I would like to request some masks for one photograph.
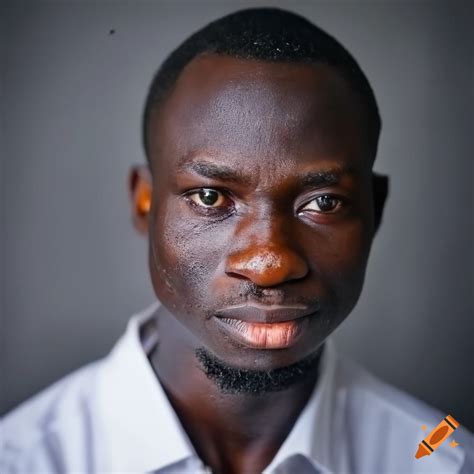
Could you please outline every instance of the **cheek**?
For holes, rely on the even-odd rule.
[[[167,213],[164,218],[157,219],[152,229],[150,254],[154,251],[155,259],[150,264],[154,266],[154,273],[164,281],[171,292],[184,303],[192,299],[194,303],[205,300],[211,280],[214,276],[225,253],[225,248],[228,233],[222,224],[213,226],[204,222],[182,216],[175,218],[173,213]]]
[[[312,258],[315,273],[319,275],[323,284],[327,286],[327,293],[342,312],[346,313],[351,310],[359,298],[363,283],[371,242],[370,226],[362,220],[354,220],[335,232],[333,228],[332,232],[322,233],[318,236],[318,243],[313,246]]]

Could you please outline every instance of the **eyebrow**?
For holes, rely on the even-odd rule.
[[[251,183],[251,179],[242,172],[226,165],[213,163],[208,161],[186,161],[178,165],[178,171],[185,172],[192,172],[207,178],[212,179],[243,184]],[[311,171],[300,175],[298,181],[305,187],[317,187],[333,185],[338,183],[342,176],[350,175],[354,174],[354,170],[351,168],[336,167],[331,169],[318,171]]]
[[[238,183],[246,183],[250,181],[242,172],[225,165],[212,163],[207,161],[190,161],[178,165],[178,171],[193,172],[207,178]]]
[[[308,186],[316,187],[332,185],[337,184],[340,180],[342,175],[352,174],[351,170],[332,169],[334,170],[321,171],[313,172],[309,172],[301,176],[301,182],[303,186],[310,187]]]

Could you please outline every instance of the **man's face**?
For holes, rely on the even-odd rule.
[[[149,224],[150,266],[152,282],[158,299],[179,322],[187,349],[203,348],[233,367],[269,370],[293,364],[314,352],[352,310],[360,294],[374,229],[371,159],[367,127],[367,113],[362,101],[341,76],[328,66],[260,62],[207,54],[194,60],[185,68],[164,104],[152,114],[148,129],[153,191]]]

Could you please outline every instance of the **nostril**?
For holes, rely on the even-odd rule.
[[[249,278],[242,274],[236,273],[237,272],[226,271],[226,274],[231,277],[233,277],[239,279],[245,280],[249,280]]]

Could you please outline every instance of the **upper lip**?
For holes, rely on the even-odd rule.
[[[317,309],[304,305],[283,305],[275,304],[269,305],[253,302],[234,305],[219,309],[216,313],[216,317],[225,318],[236,319],[251,323],[265,323],[270,324],[290,321],[304,317],[317,311]]]

